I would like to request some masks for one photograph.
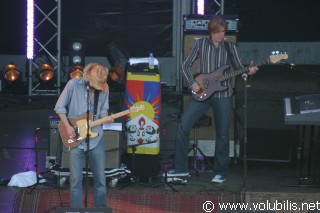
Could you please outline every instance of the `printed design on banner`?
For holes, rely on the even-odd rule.
[[[141,146],[137,146],[136,153],[145,154],[158,154],[159,150],[159,145],[160,139],[159,135],[160,129],[161,98],[160,87],[159,82],[148,81],[144,81],[128,80],[126,86],[127,88],[125,96],[125,101],[124,106],[128,108],[134,106],[143,104],[145,106],[145,110],[138,112],[133,112],[129,114],[124,117],[126,123],[126,127],[128,136],[128,145],[134,145],[145,144]],[[129,147],[128,152],[132,152]]]
[[[128,123],[127,128],[128,136],[129,136],[128,140],[134,143],[135,142],[139,144],[146,143],[150,143],[159,141],[159,133],[160,129],[156,123],[151,119],[155,117],[155,115],[154,117],[155,112],[153,108],[149,103],[143,101],[138,103],[140,103],[145,104],[147,113],[146,114],[140,113],[131,113],[134,114],[141,114],[137,116],[134,116],[136,115],[130,116],[132,121]]]

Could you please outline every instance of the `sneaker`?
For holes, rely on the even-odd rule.
[[[167,173],[167,177],[182,177],[189,176],[189,170],[169,170]],[[163,177],[165,177],[165,173],[163,173]]]
[[[222,183],[226,180],[223,176],[219,175],[215,175],[211,181],[211,182],[216,183]]]

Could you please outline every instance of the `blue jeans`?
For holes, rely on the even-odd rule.
[[[105,144],[103,136],[97,146],[89,151],[89,162],[90,168],[93,174],[94,186],[94,207],[98,207],[103,208],[107,207],[106,200],[106,188],[105,165]],[[85,158],[85,153],[83,149],[76,148],[72,148],[70,151],[70,204],[72,208],[81,208],[83,203],[83,190],[82,192],[83,176],[82,171],[85,166],[83,163]]]
[[[188,161],[189,139],[190,132],[192,127],[198,120],[209,108],[211,106],[213,110],[214,114],[214,118],[216,134],[216,142],[215,149],[214,166],[213,171],[214,175],[218,174],[226,177],[228,168],[229,154],[229,139],[230,117],[232,109],[232,97],[224,98],[214,98],[212,95],[209,99],[200,102],[195,100],[191,98],[182,115],[177,125],[176,136],[175,152],[174,161],[174,169],[184,170],[188,170]]]

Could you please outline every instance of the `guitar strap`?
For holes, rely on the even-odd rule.
[[[99,93],[100,91],[99,90],[95,90],[94,95],[94,117],[93,115],[94,119],[97,115],[97,110],[99,97]]]

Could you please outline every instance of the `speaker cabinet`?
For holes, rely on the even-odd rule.
[[[60,146],[61,141],[58,128],[57,127],[55,128],[50,128],[49,131],[49,146],[47,154],[47,156],[56,156],[56,158],[59,154]]]
[[[63,144],[62,143],[58,128],[59,120],[58,116],[49,116],[49,127],[50,125],[49,132],[49,141],[47,154],[46,159],[46,168],[50,168],[52,166],[56,163],[60,164],[61,166],[61,152]]]
[[[195,40],[203,38],[207,38],[210,36],[207,34],[185,34],[183,40],[183,60],[186,58]],[[194,74],[196,74],[199,67],[200,60],[198,58],[193,64],[191,68],[191,72]],[[225,35],[225,41],[230,41],[236,43],[237,39],[236,35]],[[183,77],[183,84],[182,82],[183,87],[187,87],[186,81],[185,81]]]
[[[111,131],[108,130],[104,131],[104,137],[103,135],[106,144],[105,149],[106,155],[105,162],[106,168],[119,168],[121,161],[121,156],[123,152],[124,140],[124,136],[123,132],[119,131]],[[65,168],[69,168],[69,152],[67,147],[63,146],[63,148],[61,160],[61,167]],[[84,164],[85,166],[85,161]]]
[[[125,145],[124,134],[123,132],[117,131],[104,131],[104,136],[106,143],[106,168],[119,168],[119,167],[121,163],[121,156],[123,152],[126,149],[123,149]]]
[[[247,128],[247,143],[246,152],[247,160],[256,161],[280,162],[289,163],[292,161],[293,157],[292,155],[293,153],[294,144],[297,144],[297,135],[295,129],[281,129],[259,128]],[[241,156],[243,156],[243,148],[242,146],[241,152]]]

